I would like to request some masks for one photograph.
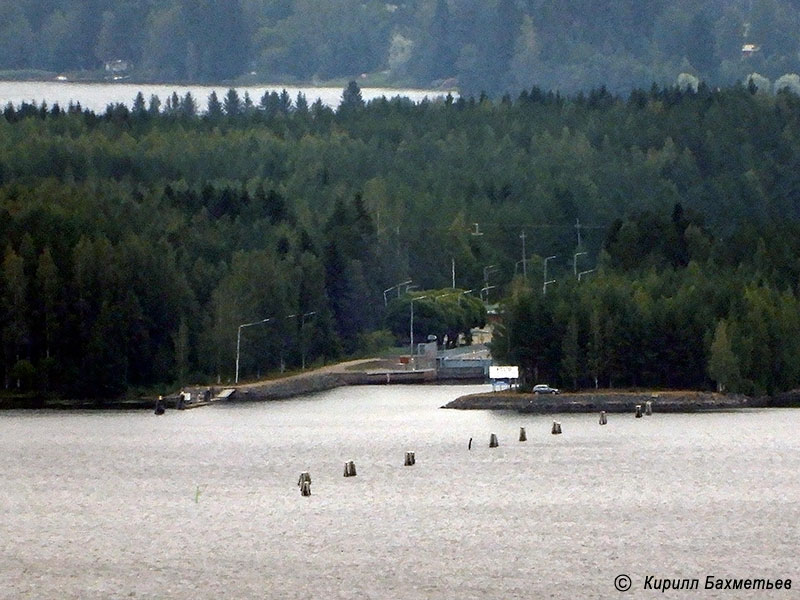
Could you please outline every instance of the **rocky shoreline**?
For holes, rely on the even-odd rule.
[[[581,413],[605,411],[610,413],[633,412],[636,406],[651,402],[654,412],[693,412],[713,410],[731,410],[753,408],[800,406],[800,393],[792,392],[773,397],[754,398],[738,394],[724,394],[688,391],[636,392],[616,391],[610,390],[559,394],[555,395],[538,395],[513,391],[491,392],[461,396],[441,408],[472,410],[512,410],[523,413],[547,414],[558,413]]]

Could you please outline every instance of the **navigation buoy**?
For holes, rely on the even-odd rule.
[[[526,431],[524,427],[520,427],[519,442],[523,442],[527,441]]]
[[[499,446],[498,439],[496,434],[492,433],[490,436],[489,446],[490,448],[494,448]]]

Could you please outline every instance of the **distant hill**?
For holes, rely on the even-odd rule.
[[[660,0],[574,1],[524,0],[241,0],[222,3],[208,0],[21,0],[4,4],[0,28],[0,71],[41,70],[53,73],[80,72],[98,77],[180,81],[328,81],[362,76],[366,81],[420,87],[457,85],[466,94],[515,92],[533,86],[570,93],[604,85],[613,92],[624,92],[636,87],[673,83],[684,72],[714,85],[727,85],[756,73],[773,81],[786,74],[800,72],[800,0]]]

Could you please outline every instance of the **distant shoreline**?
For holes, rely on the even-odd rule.
[[[48,72],[22,73],[18,75],[11,71],[2,71],[0,75],[0,83],[84,84],[89,85],[110,85],[171,86],[183,88],[199,87],[233,89],[246,88],[285,89],[332,89],[341,90],[348,85],[349,80],[305,81],[280,81],[274,82],[246,79],[211,82],[203,81],[189,81],[169,80],[129,77],[114,80],[103,76],[98,77],[72,74],[63,75]],[[459,95],[458,89],[450,86],[439,87],[435,86],[404,85],[392,83],[354,79],[361,89],[373,89],[414,92]]]
[[[800,392],[789,392],[773,397],[754,398],[738,394],[721,394],[708,392],[686,391],[631,392],[610,390],[604,390],[554,395],[538,395],[513,391],[491,392],[461,396],[441,408],[468,410],[511,410],[523,413],[545,414],[564,413],[587,413],[604,411],[610,413],[633,412],[636,406],[651,402],[654,412],[695,412],[713,410],[730,410],[750,408],[781,407],[800,407]]]

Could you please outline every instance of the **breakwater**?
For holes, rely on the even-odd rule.
[[[234,393],[230,394],[229,400],[238,402],[280,400],[317,393],[344,386],[369,385],[417,384],[430,383],[437,380],[436,370],[428,369],[405,371],[352,371],[332,369],[299,374],[279,379],[228,387],[235,389]],[[195,398],[214,398],[217,392],[217,388],[185,388]],[[169,398],[170,404],[176,404],[178,397],[178,393]]]
[[[681,391],[653,392],[621,392],[610,391],[569,393],[554,395],[538,395],[513,391],[469,394],[458,398],[442,407],[454,409],[512,410],[522,413],[546,414],[555,413],[584,413],[604,411],[610,413],[631,412],[635,410],[636,405],[643,405],[649,401],[656,412],[693,412],[711,410],[734,410],[734,409],[796,406],[800,405],[800,394],[784,394],[780,396],[754,398],[737,394],[721,394],[706,392]]]

